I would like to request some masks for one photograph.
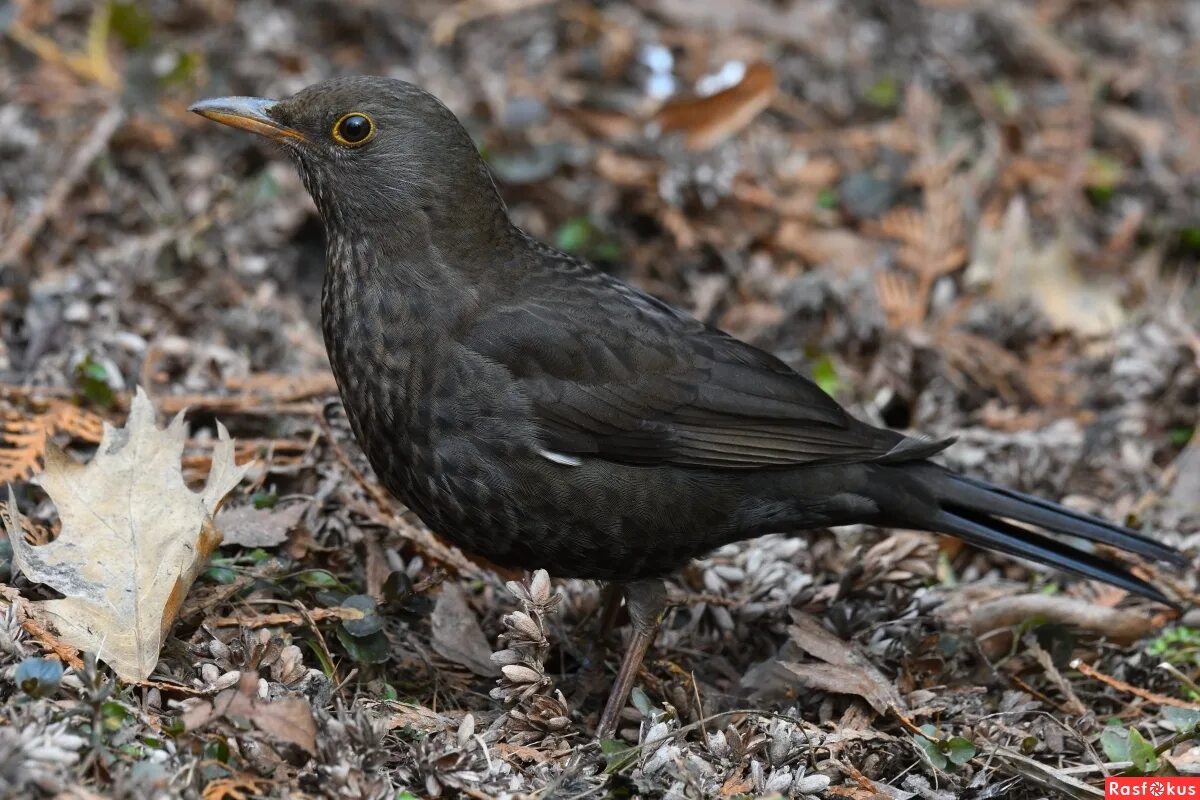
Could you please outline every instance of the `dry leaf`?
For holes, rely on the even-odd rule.
[[[459,720],[447,715],[436,712],[428,708],[416,704],[400,702],[393,702],[388,706],[396,712],[387,719],[386,725],[388,730],[393,730],[399,728],[411,728],[427,734],[443,731],[453,727],[457,727]]]
[[[56,630],[63,640],[79,649],[94,652],[126,680],[144,680],[156,666],[161,645],[191,585],[221,536],[212,523],[212,514],[247,471],[233,462],[233,443],[224,427],[218,424],[219,436],[207,485],[200,494],[188,489],[179,470],[186,434],[182,412],[165,431],[157,429],[153,407],[142,389],[137,390],[125,429],[106,426],[93,462],[82,466],[52,444],[46,451],[46,471],[36,479],[58,507],[63,529],[55,542],[31,547],[10,520],[6,520],[16,566],[32,581],[43,583],[64,594],[64,598],[29,604],[33,616]]]
[[[0,413],[0,482],[23,480],[36,470],[46,450],[50,437],[58,433],[64,433],[75,439],[92,443],[98,442],[102,433],[102,420],[92,413],[60,400],[50,400],[43,410],[27,415],[11,409]]]
[[[296,502],[280,508],[270,509],[259,509],[251,505],[222,510],[216,517],[216,524],[222,535],[222,545],[239,545],[245,547],[274,547],[287,540],[289,532],[298,524],[308,507],[308,502]]]
[[[263,789],[269,782],[265,779],[242,775],[232,778],[225,778],[213,780],[206,785],[202,793],[202,800],[248,800],[248,798],[264,796]]]
[[[431,620],[433,649],[441,656],[468,669],[475,674],[485,677],[497,675],[497,668],[491,660],[492,650],[474,614],[467,603],[465,594],[458,584],[446,583],[438,596]]]
[[[316,726],[309,703],[303,696],[292,694],[270,703],[257,697],[258,677],[251,673],[243,673],[238,685],[222,691],[212,702],[203,701],[191,707],[182,715],[181,720],[188,731],[197,730],[222,717],[243,717],[260,730],[277,740],[294,744],[311,754],[316,752]]]
[[[847,643],[830,633],[812,616],[798,612],[792,612],[793,624],[789,629],[791,641],[808,654],[826,663],[820,664],[805,664],[786,662],[782,665],[807,686],[831,692],[861,696],[878,713],[885,713],[891,708],[903,710],[905,705],[893,684],[864,657]]]
[[[777,87],[774,69],[766,63],[748,65],[741,81],[732,87],[703,98],[675,101],[667,104],[655,115],[655,121],[663,134],[682,130],[685,134],[689,149],[702,150],[712,146],[742,129],[769,105],[775,95]]]

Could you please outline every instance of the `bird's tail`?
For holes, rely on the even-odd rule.
[[[1023,558],[1099,580],[1169,605],[1175,605],[1160,590],[1117,563],[1091,551],[1045,534],[1065,535],[1103,544],[1150,559],[1185,567],[1190,561],[1177,550],[1131,530],[1066,508],[1053,502],[972,479],[925,461],[885,467],[893,474],[902,473],[898,488],[911,490],[903,495],[892,490],[876,498],[883,517],[899,524],[952,535],[974,545]],[[1014,521],[1030,527],[1017,526]]]

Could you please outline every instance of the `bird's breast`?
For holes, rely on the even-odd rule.
[[[458,299],[427,287],[388,287],[331,261],[322,296],[322,325],[329,358],[352,429],[382,483],[433,526],[444,522],[460,531],[468,524],[481,524],[511,500],[504,466],[530,452],[537,441],[525,402],[505,371],[464,347],[451,334]],[[346,249],[331,247],[331,259]]]

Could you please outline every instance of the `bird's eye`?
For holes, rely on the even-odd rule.
[[[337,120],[333,127],[332,136],[339,144],[347,146],[358,146],[363,144],[373,137],[375,130],[374,125],[370,117],[362,113],[353,112],[344,115]]]

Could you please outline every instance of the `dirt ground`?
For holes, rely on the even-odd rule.
[[[1106,774],[1200,774],[1200,616],[923,534],[861,526],[726,546],[669,581],[673,604],[616,739],[595,743],[591,735],[620,647],[593,649],[600,597],[594,584],[497,574],[442,544],[376,484],[341,413],[316,320],[325,249],[320,221],[290,164],[268,145],[186,113],[196,98],[232,94],[280,97],[332,75],[371,73],[403,78],[431,90],[457,113],[476,138],[518,225],[793,363],[866,420],[960,440],[939,459],[948,466],[1138,527],[1196,557],[1200,544],[1200,3],[1183,1],[985,0],[639,0],[635,2],[270,0],[15,0],[0,9],[0,478],[11,486],[29,538],[44,543],[61,528],[57,506],[32,482],[52,441],[83,462],[95,454],[103,422],[124,425],[135,387],[144,387],[163,422],[187,407],[183,476],[199,486],[215,459],[219,420],[235,438],[238,462],[255,461],[215,520],[226,538],[190,591],[149,680],[126,682],[22,615],[25,604],[55,595],[14,570],[11,542],[0,541],[0,795],[8,797],[595,797],[1100,798]],[[1199,588],[1197,574],[1138,567],[1188,605]]]

